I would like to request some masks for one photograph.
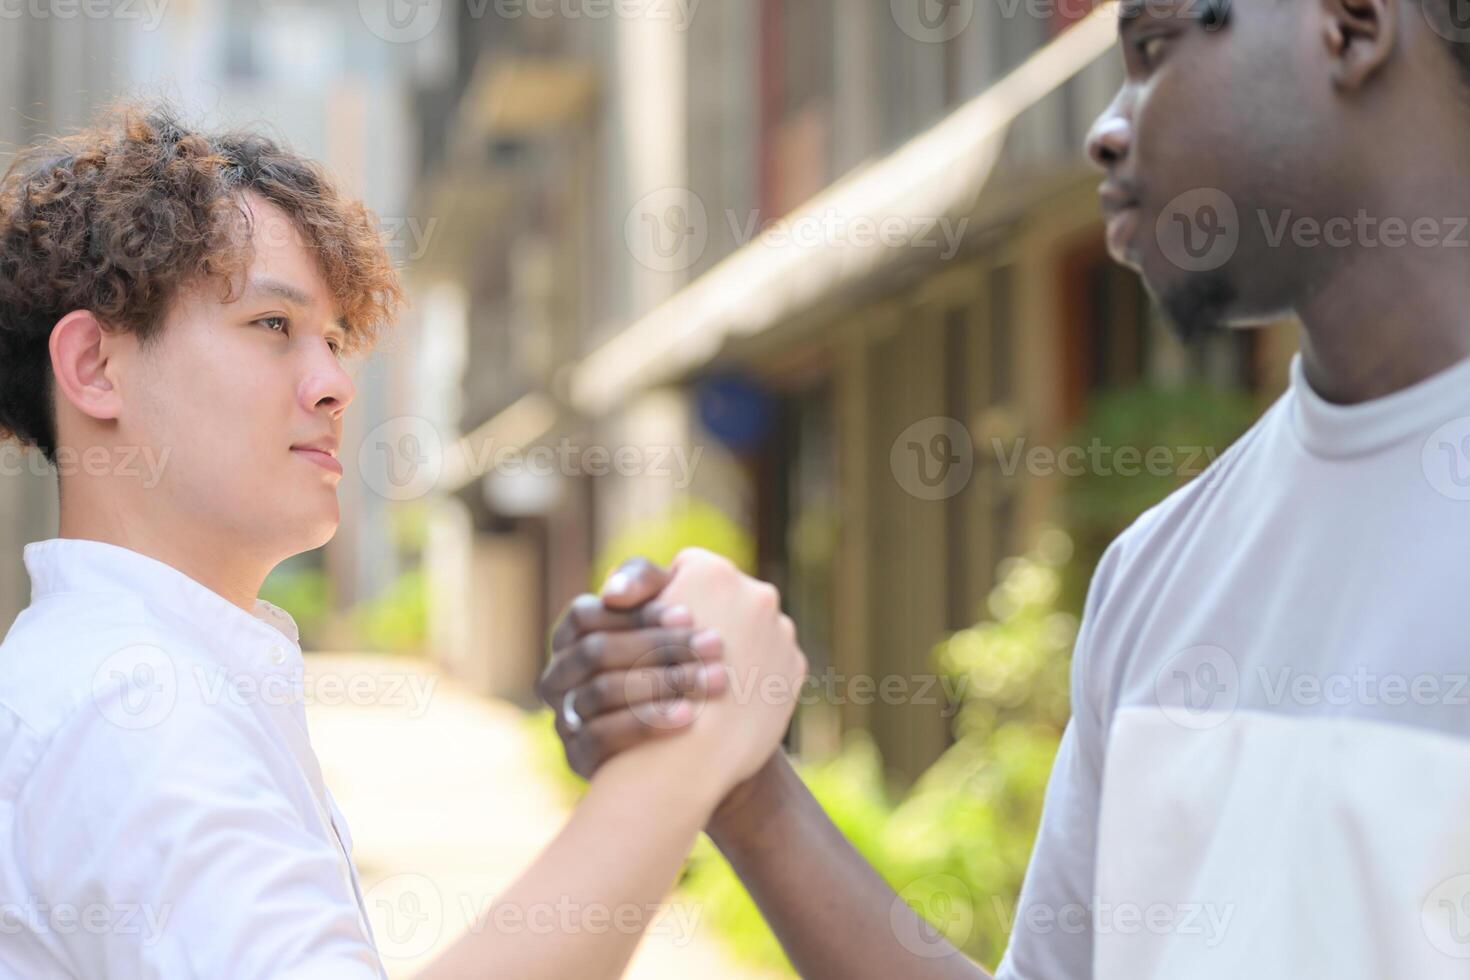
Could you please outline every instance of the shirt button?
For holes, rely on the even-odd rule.
[[[283,664],[286,658],[285,653],[282,647],[278,645],[274,645],[271,649],[271,658],[273,662],[278,665]]]

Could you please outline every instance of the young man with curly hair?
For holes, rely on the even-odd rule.
[[[33,596],[0,647],[0,977],[376,978],[383,975],[354,867],[347,825],[325,785],[305,729],[300,639],[289,614],[257,597],[264,578],[282,559],[326,544],[338,526],[339,447],[354,388],[345,360],[389,324],[403,295],[369,211],[337,190],[319,167],[258,135],[197,133],[166,112],[122,109],[84,132],[25,151],[0,182],[0,428],[58,465],[60,533],[24,549]],[[717,802],[769,757],[788,721],[805,662],[771,590],[709,554],[684,554],[668,604],[645,614],[675,664],[644,676],[643,702],[672,691],[684,697],[657,714],[660,730],[679,733],[602,768],[565,830],[469,931],[426,969],[424,977],[616,977],[648,924],[625,913],[657,906]],[[723,661],[760,673],[785,693],[752,710],[713,700],[696,713],[689,698],[721,690]],[[552,909],[572,916],[562,931],[502,927]],[[140,451],[164,463],[149,480],[123,461]]]

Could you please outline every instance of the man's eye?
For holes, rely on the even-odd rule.
[[[1162,54],[1167,39],[1162,35],[1157,34],[1144,37],[1135,42],[1135,47],[1145,64],[1151,67],[1157,64],[1159,58]]]
[[[280,316],[274,316],[255,321],[259,324],[265,325],[274,332],[285,332],[288,325],[287,318]],[[279,328],[269,326],[272,324],[279,324]]]

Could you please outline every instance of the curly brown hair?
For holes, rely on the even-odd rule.
[[[144,108],[124,104],[108,110],[87,129],[22,150],[0,180],[0,437],[35,446],[54,464],[57,450],[48,341],[53,326],[69,312],[88,309],[111,329],[134,332],[145,346],[155,342],[168,308],[182,288],[217,279],[225,299],[251,260],[251,232],[241,196],[251,191],[288,214],[315,253],[346,327],[345,349],[356,353],[371,348],[380,329],[393,321],[405,296],[375,217],[362,203],[344,196],[317,164],[254,132],[207,134],[188,129],[166,105]]]

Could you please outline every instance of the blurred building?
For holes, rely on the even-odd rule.
[[[976,621],[1000,560],[1025,548],[1054,504],[1056,480],[1003,469],[991,445],[1048,444],[1081,418],[1092,392],[1133,381],[1202,378],[1248,387],[1271,383],[1282,356],[1253,334],[1216,337],[1188,351],[1160,326],[1136,277],[1108,261],[1083,135],[1122,81],[1112,16],[1075,4],[981,4],[969,0],[842,4],[834,0],[706,0],[701,4],[492,4],[455,10],[456,64],[449,84],[423,92],[424,183],[418,206],[449,226],[417,269],[419,290],[443,300],[423,329],[462,356],[464,401],[445,408],[446,488],[436,546],[441,656],[497,694],[528,697],[551,618],[632,527],[705,500],[752,534],[757,572],[781,586],[816,672],[879,677],[929,672],[928,652],[948,632]],[[924,769],[949,741],[942,704],[880,703],[804,708],[795,736],[799,746],[823,753],[854,727],[872,730],[897,781]],[[508,473],[492,449],[548,449],[569,443],[636,455],[643,469],[620,476],[576,459],[550,475]],[[657,467],[655,453],[678,450],[698,465]]]

